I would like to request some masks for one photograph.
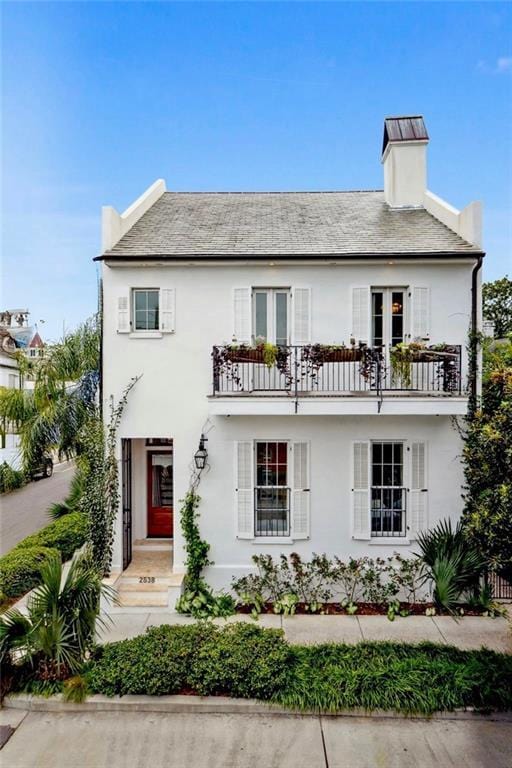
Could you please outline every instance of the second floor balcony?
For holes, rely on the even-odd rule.
[[[345,412],[331,408],[324,411],[319,411],[318,405],[312,410],[302,407],[309,400],[376,400],[379,413],[385,400],[392,399],[396,402],[407,398],[410,402],[419,398],[439,403],[423,412],[464,413],[464,409],[438,405],[441,400],[465,400],[465,388],[462,376],[462,346],[444,344],[428,346],[418,342],[392,347],[372,347],[363,345],[347,347],[331,345],[276,346],[264,344],[253,347],[242,345],[215,346],[212,353],[213,369],[213,399],[270,399],[285,398],[295,401],[297,413],[300,403],[302,412]],[[370,413],[376,411],[353,408],[349,412]]]

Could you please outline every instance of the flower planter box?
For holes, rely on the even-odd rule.
[[[324,363],[357,362],[361,361],[362,357],[362,353],[361,349],[354,349],[346,348],[348,349],[343,349],[327,351],[323,355],[318,357],[320,363],[320,359]]]
[[[232,363],[251,363],[264,364],[263,350],[261,349],[241,348],[236,350],[226,350],[225,355],[226,360]]]

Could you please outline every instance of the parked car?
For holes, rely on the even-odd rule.
[[[42,478],[47,478],[52,476],[53,472],[53,460],[49,455],[45,454],[40,458],[42,459],[34,465],[31,472],[31,479]]]

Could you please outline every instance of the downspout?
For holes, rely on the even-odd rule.
[[[472,296],[471,317],[470,365],[470,392],[471,398],[470,411],[476,409],[477,395],[478,363],[478,349],[479,345],[478,332],[478,303],[479,299],[478,284],[478,274],[482,266],[484,254],[477,256],[477,260],[472,270],[472,275],[471,292]]]

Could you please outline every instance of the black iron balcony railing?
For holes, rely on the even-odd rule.
[[[385,347],[332,347],[314,344],[302,346],[281,346],[270,360],[265,348],[233,345],[213,347],[213,396],[237,395],[283,394],[296,398],[318,395],[373,394],[381,398],[384,392],[404,392],[425,395],[462,395],[461,345],[438,345],[434,347],[407,347],[390,349]]]

